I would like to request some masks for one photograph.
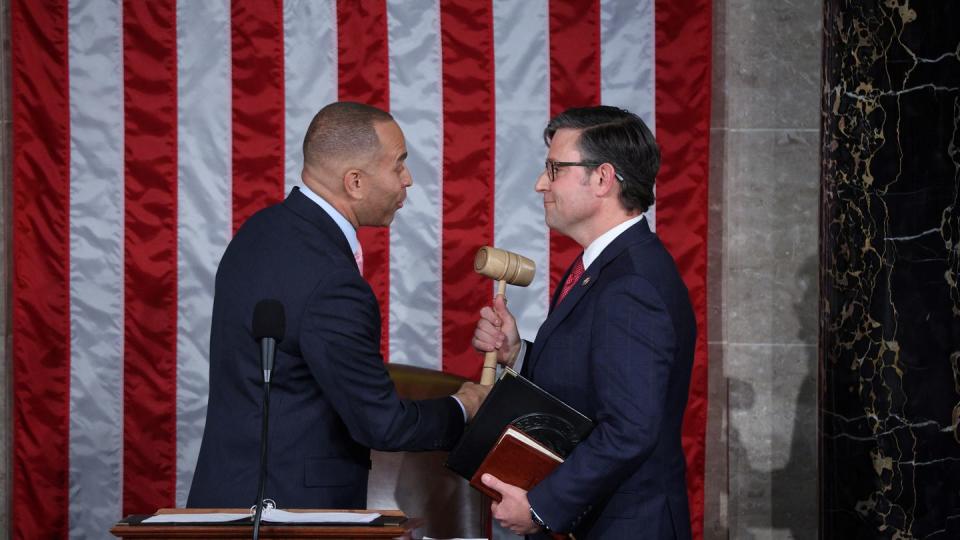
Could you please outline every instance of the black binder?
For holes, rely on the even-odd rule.
[[[577,444],[587,436],[592,429],[594,423],[584,415],[507,367],[493,387],[454,449],[448,455],[446,466],[469,481],[507,425],[512,424],[565,459]]]

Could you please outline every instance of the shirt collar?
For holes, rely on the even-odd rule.
[[[610,229],[597,238],[586,247],[583,254],[583,261],[584,269],[588,268],[592,262],[596,260],[605,248],[617,238],[617,237],[645,217],[641,214]]]
[[[338,226],[346,238],[352,252],[356,253],[360,245],[356,230],[350,222],[337,210],[332,205],[319,195],[314,192],[301,182],[297,184],[301,191],[304,195],[323,209],[334,221]]]

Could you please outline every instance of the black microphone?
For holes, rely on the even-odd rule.
[[[285,331],[285,315],[282,303],[274,299],[265,299],[258,302],[254,309],[252,328],[253,337],[261,344],[261,362],[264,375],[264,382],[269,384],[274,362],[277,342],[283,339]]]
[[[252,326],[253,337],[260,343],[264,386],[264,394],[260,454],[260,470],[255,515],[253,525],[253,539],[258,540],[260,524],[262,516],[267,465],[267,452],[269,405],[269,393],[271,377],[276,351],[277,342],[283,340],[285,329],[285,315],[282,303],[274,299],[264,299],[255,304]]]

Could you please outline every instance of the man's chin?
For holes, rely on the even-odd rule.
[[[555,225],[554,221],[551,217],[549,213],[545,213],[544,216],[544,221],[548,228],[549,228],[553,229]]]
[[[393,220],[393,215],[380,221],[375,223],[368,223],[359,225],[362,228],[381,228],[390,227]]]

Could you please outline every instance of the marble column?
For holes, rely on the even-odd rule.
[[[825,0],[824,84],[822,89],[821,296],[821,525],[824,538],[960,538],[960,438],[957,431],[960,408],[960,79],[960,2],[862,1]]]

